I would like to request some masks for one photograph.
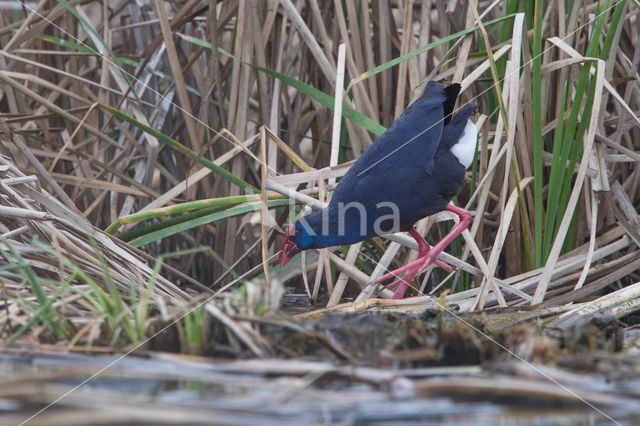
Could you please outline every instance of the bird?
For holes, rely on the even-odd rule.
[[[416,275],[434,263],[450,272],[452,267],[436,258],[454,238],[468,227],[471,216],[468,211],[449,203],[462,187],[466,170],[472,164],[476,150],[478,131],[471,117],[477,105],[465,105],[454,114],[454,106],[461,88],[460,83],[452,83],[445,88],[439,81],[429,81],[420,97],[410,104],[389,128],[363,152],[338,183],[328,204],[324,209],[302,217],[288,227],[278,261],[283,267],[298,251],[353,244],[373,237],[403,231],[408,232],[418,243],[418,259],[380,277],[371,283],[376,285],[393,277],[402,277],[385,287],[394,291],[393,299],[403,298],[410,283]],[[440,242],[432,248],[413,226],[418,220],[446,209],[456,214],[461,219]]]

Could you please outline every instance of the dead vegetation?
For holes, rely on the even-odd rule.
[[[480,2],[478,16],[462,2],[401,1],[343,2],[239,0],[177,3],[156,1],[142,6],[128,2],[26,3],[18,11],[0,13],[0,315],[3,423],[19,423],[53,402],[57,406],[32,419],[43,424],[76,424],[117,422],[274,424],[402,419],[439,421],[463,412],[466,418],[493,423],[533,403],[560,421],[637,420],[637,312],[640,301],[639,120],[640,5],[635,1],[551,3],[538,15],[514,2]],[[479,103],[481,135],[477,160],[457,203],[474,211],[473,225],[442,259],[456,267],[451,277],[429,270],[416,290],[420,297],[398,301],[376,298],[367,281],[415,257],[404,235],[306,255],[307,292],[315,301],[291,308],[282,283],[304,289],[299,261],[279,269],[274,263],[287,217],[303,214],[302,205],[321,206],[346,168],[412,99],[426,79],[462,81],[462,101]],[[450,217],[439,215],[418,223],[418,230],[434,241],[446,232]],[[220,357],[261,359],[211,364],[208,360],[159,353],[155,350]],[[109,355],[122,347],[142,357]],[[123,393],[121,383],[136,383],[137,391]],[[333,112],[335,99],[343,99],[342,112]]]
[[[451,248],[457,260],[445,256],[459,271],[449,278],[428,272],[419,291],[436,294],[449,287],[448,301],[466,310],[495,305],[540,304],[561,305],[636,281],[640,222],[637,215],[640,88],[638,84],[638,5],[634,2],[589,2],[580,8],[547,7],[540,23],[544,41],[537,34],[529,10],[509,16],[501,3],[483,4],[479,18],[460,1],[449,4],[373,2],[360,8],[350,1],[322,8],[315,0],[297,7],[291,1],[259,2],[251,0],[220,3],[154,3],[150,9],[115,3],[103,8],[90,2],[22,10],[3,15],[1,70],[5,161],[4,179],[27,179],[12,185],[20,199],[5,192],[4,204],[59,217],[62,213],[19,193],[43,185],[58,203],[95,228],[116,230],[154,256],[204,245],[212,250],[165,260],[167,276],[182,289],[171,290],[171,296],[185,301],[203,289],[194,282],[216,290],[239,273],[251,278],[267,271],[281,243],[277,225],[286,222],[281,208],[262,212],[264,227],[240,215],[260,208],[260,196],[232,201],[227,197],[260,192],[259,188],[275,189],[299,200],[320,206],[331,183],[347,169],[336,164],[356,157],[385,125],[389,125],[426,79],[462,81],[462,102],[477,102],[482,112],[478,157],[467,190],[458,200],[476,213],[463,244]],[[376,241],[351,247],[345,257],[323,250],[310,292],[315,297],[322,283],[329,291],[329,305],[338,304],[345,289],[354,296],[360,286],[392,266],[410,260],[416,254],[401,247],[408,241],[400,236],[397,242]],[[36,234],[51,242],[28,218],[6,214],[3,235],[14,244],[25,244]],[[303,83],[329,95],[344,98],[342,127],[318,93],[300,87]],[[418,223],[419,232],[439,238],[439,216]],[[150,268],[103,253],[107,262],[132,268]],[[134,223],[145,221],[156,227],[127,235]],[[180,210],[181,202],[215,199],[219,204],[195,204]],[[347,81],[347,92],[335,91],[338,77]],[[161,214],[174,214],[174,222],[161,221]],[[147,279],[130,279],[120,290]],[[337,55],[340,42],[346,44],[345,56]],[[270,195],[270,207],[280,205],[276,195]],[[569,163],[572,173],[557,175]]]
[[[411,367],[449,363],[454,355],[445,348],[475,349],[473,362],[496,360],[485,339],[463,323],[427,334],[368,343],[349,315],[336,320],[344,334],[317,319],[328,313],[416,314],[431,308],[456,312],[487,310],[491,337],[504,332],[501,341],[526,359],[544,363],[578,347],[594,350],[638,350],[635,313],[640,302],[640,166],[640,5],[636,0],[618,1],[553,2],[537,14],[514,1],[479,2],[480,16],[463,1],[337,1],[247,0],[132,3],[123,1],[97,3],[83,1],[19,3],[20,8],[0,13],[0,335],[7,343],[102,352],[121,347],[158,349],[229,357],[314,356],[330,358],[319,371],[304,364],[282,398],[322,376],[337,360],[358,363],[396,359]],[[301,280],[300,261],[278,268],[275,261],[282,242],[281,226],[308,206],[320,208],[348,166],[405,107],[427,79],[460,81],[462,85],[461,102],[480,105],[478,154],[466,186],[455,202],[474,212],[472,226],[441,258],[455,268],[450,276],[430,269],[413,290],[421,297],[398,301],[378,299],[366,283],[416,256],[412,240],[403,234],[307,255]],[[416,393],[481,393],[495,384],[484,376],[473,383],[415,380]],[[292,319],[277,315],[284,290],[281,283],[288,282],[315,301]],[[442,237],[452,218],[441,213],[418,223],[417,229],[431,241]],[[46,405],[59,390],[53,385],[36,398],[27,387],[2,392]],[[613,320],[599,341],[590,334],[592,318],[604,315]],[[617,392],[631,398],[639,393],[602,388],[579,395],[590,402]],[[522,384],[506,376],[495,393],[511,393]],[[555,401],[557,388],[541,386],[535,395]],[[344,396],[317,393],[331,402]],[[426,334],[429,322],[412,324]],[[344,342],[362,341],[364,346],[344,347]],[[384,330],[398,324],[372,322]],[[631,342],[616,341],[625,331]],[[479,329],[487,317],[474,317]],[[531,332],[518,327],[536,322]],[[408,314],[398,321],[419,321]]]

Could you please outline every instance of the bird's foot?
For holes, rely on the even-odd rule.
[[[393,277],[398,277],[400,274],[413,272],[413,275],[423,270],[432,263],[434,263],[444,269],[448,272],[452,272],[453,269],[447,264],[437,259],[433,259],[428,251],[425,254],[414,261],[404,266],[389,272],[379,277],[372,282],[372,285],[376,285]]]
[[[396,270],[390,272],[376,279],[373,283],[377,284],[391,277],[396,277],[403,273],[403,276],[384,287],[390,290],[395,289],[392,299],[402,299],[410,284],[415,276],[423,271],[430,265],[435,263],[436,265],[441,267],[448,272],[452,272],[452,268],[447,264],[437,259],[433,258],[429,251],[415,261],[408,264]]]
[[[420,269],[417,266],[414,270],[407,272],[404,276],[397,280],[384,287],[390,290],[396,289],[391,299],[399,299],[403,298],[405,293],[414,277]]]
[[[428,266],[435,263],[435,264],[448,272],[452,272],[453,270],[450,265],[449,265],[438,259],[433,256],[433,252],[429,251],[422,257],[423,263],[421,267],[421,270],[425,270]]]
[[[408,289],[409,285],[408,283],[403,283],[397,289],[394,293],[392,297],[392,299],[396,300],[397,299],[403,299],[407,289]]]
[[[451,266],[438,259],[432,260],[434,259],[432,259],[427,262],[425,262],[425,267],[433,263],[435,263],[435,264],[448,272],[452,272],[453,270]]]

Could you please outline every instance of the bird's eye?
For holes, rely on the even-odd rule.
[[[299,229],[295,228],[294,229],[294,236],[297,237],[300,235],[301,231]]]

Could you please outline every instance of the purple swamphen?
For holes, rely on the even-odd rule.
[[[461,85],[454,83],[445,88],[439,82],[429,81],[422,96],[410,105],[385,133],[380,136],[358,159],[339,182],[327,207],[322,210],[303,217],[289,227],[280,256],[280,265],[284,265],[298,252],[302,250],[357,243],[375,236],[406,230],[418,243],[419,259],[376,279],[373,284],[404,273],[403,277],[390,284],[388,288],[396,288],[393,298],[402,298],[415,275],[434,262],[450,272],[449,266],[436,259],[439,253],[470,224],[470,212],[448,203],[461,188],[466,170],[473,161],[477,140],[477,128],[470,118],[476,107],[472,105],[466,106],[453,115],[454,106]],[[457,214],[461,218],[448,235],[432,248],[413,227],[416,221],[446,209]]]

